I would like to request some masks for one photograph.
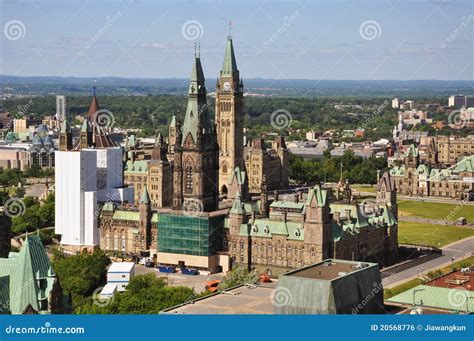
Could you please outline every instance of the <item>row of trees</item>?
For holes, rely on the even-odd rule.
[[[54,226],[55,199],[54,194],[50,193],[41,203],[37,198],[31,197],[26,197],[22,199],[24,207],[17,206],[22,213],[17,216],[12,218],[12,234],[18,234],[35,231],[35,230]]]
[[[382,158],[376,158],[374,157],[366,159],[354,155],[353,150],[347,150],[342,157],[331,157],[329,150],[324,153],[323,158],[317,159],[305,160],[301,157],[290,154],[290,165],[289,174],[291,179],[301,184],[308,184],[320,182],[335,182],[339,181],[341,174],[341,164],[342,166],[342,179],[348,179],[352,183],[371,184],[375,184],[377,179],[377,170],[383,171],[387,169],[387,162]]]

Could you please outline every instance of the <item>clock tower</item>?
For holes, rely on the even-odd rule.
[[[216,86],[216,94],[215,121],[217,128],[217,133],[219,148],[219,194],[227,195],[229,177],[238,165],[242,171],[244,169],[243,150],[243,83],[239,76],[239,71],[237,68],[232,40],[229,35],[226,46],[223,65]]]

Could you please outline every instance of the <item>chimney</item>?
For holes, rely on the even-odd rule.
[[[299,195],[297,192],[294,196],[294,202],[297,203],[299,202]]]
[[[334,212],[333,215],[333,217],[336,223],[339,224],[340,222],[340,212]]]
[[[345,215],[346,219],[350,220],[350,217],[351,209],[345,209]]]
[[[277,190],[275,190],[274,193],[274,201],[278,201],[279,199],[279,195]]]

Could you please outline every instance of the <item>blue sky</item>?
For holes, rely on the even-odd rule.
[[[367,79],[428,79],[473,80],[473,45],[474,15],[473,2],[468,0],[441,0],[307,1],[191,0],[187,1],[115,0],[0,0],[1,23],[0,48],[0,73],[25,76],[110,76],[160,78],[189,77],[194,50],[194,33],[200,37],[201,55],[205,75],[209,78],[217,77],[222,62],[229,18],[233,24],[232,35],[235,47],[238,66],[244,78]]]

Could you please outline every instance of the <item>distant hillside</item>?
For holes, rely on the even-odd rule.
[[[356,96],[377,97],[393,97],[398,96],[404,98],[429,97],[444,97],[454,94],[474,94],[472,82],[466,81],[416,80],[405,81],[395,80],[320,80],[284,79],[244,79],[245,89],[248,93],[272,96],[309,97]],[[89,94],[93,78],[64,77],[20,77],[5,75],[0,75],[1,92],[2,96],[9,95],[43,95],[59,93],[69,95],[82,95]],[[105,95],[136,95],[159,94],[185,94],[188,86],[188,79],[165,79],[105,77],[97,79],[98,91]],[[215,78],[208,78],[207,83],[208,92],[213,92],[215,88]]]

